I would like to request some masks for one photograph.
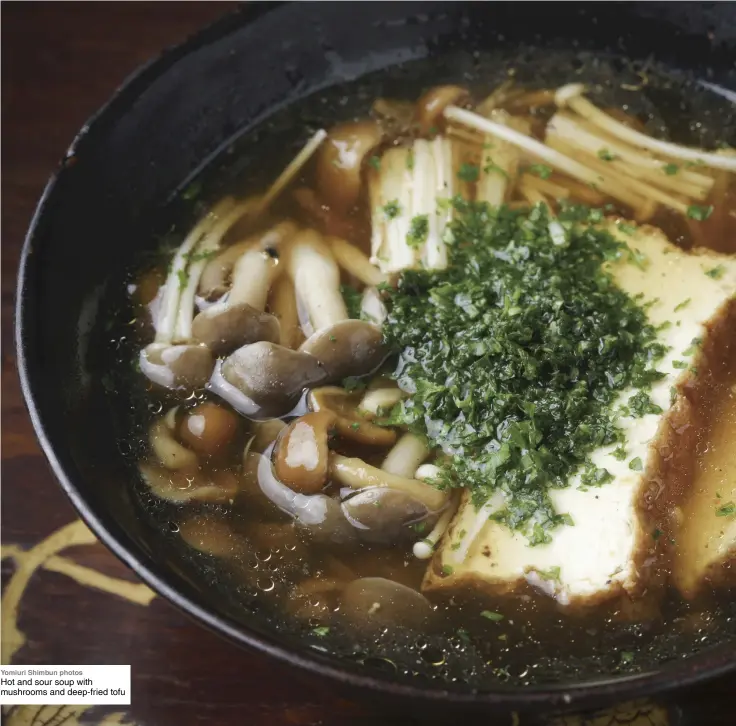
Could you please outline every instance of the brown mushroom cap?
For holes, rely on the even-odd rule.
[[[444,111],[448,106],[463,103],[469,95],[467,90],[458,86],[446,85],[432,88],[420,97],[416,104],[416,119],[421,135],[428,135],[444,127]]]
[[[226,382],[233,386],[261,408],[263,415],[277,416],[287,413],[295,405],[305,388],[323,381],[326,374],[318,360],[308,353],[292,350],[274,343],[263,341],[244,346],[233,353],[222,364],[222,374]]]
[[[398,625],[413,628],[424,628],[432,620],[434,613],[431,603],[420,593],[402,584],[381,577],[367,577],[355,580],[346,586],[341,595],[341,609],[344,616],[353,624],[363,629],[374,630]]]
[[[202,345],[189,344],[173,345],[162,343],[152,343],[144,348],[140,353],[139,360],[141,371],[153,382],[170,389],[197,388],[204,386],[207,382],[212,372],[214,365],[214,359],[209,348]]]
[[[361,186],[361,172],[363,160],[367,154],[381,142],[383,134],[378,123],[371,121],[361,121],[342,124],[332,129],[319,151],[316,160],[316,179],[321,198],[340,213],[344,213],[350,210],[358,200]]]
[[[341,321],[315,333],[298,349],[315,357],[323,367],[330,381],[338,382],[347,377],[367,375],[376,370],[386,358],[389,351],[383,340],[383,336],[379,327],[365,321],[351,319]]]
[[[192,325],[192,334],[196,340],[208,346],[215,355],[226,354],[243,345],[260,341],[278,342],[280,338],[280,324],[275,316],[257,310],[247,303],[233,305],[223,302],[210,306],[199,313],[194,319]]]
[[[239,428],[239,417],[227,408],[210,401],[206,401],[193,407],[184,413],[178,427],[178,433],[180,440],[196,453],[206,456],[215,456],[226,451],[233,440]]]
[[[332,411],[321,411],[307,414],[291,422],[279,438],[273,452],[274,471],[277,478],[294,491],[305,494],[313,494],[319,492],[324,486],[328,477],[329,460],[327,443],[330,431],[337,417]]]

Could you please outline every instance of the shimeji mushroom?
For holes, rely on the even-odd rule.
[[[143,462],[139,466],[139,472],[152,493],[157,497],[175,504],[185,504],[193,501],[224,504],[231,503],[237,494],[239,489],[237,477],[230,471],[216,471],[206,475],[199,471],[191,472],[179,470],[175,471],[162,467]]]
[[[415,496],[413,492],[378,486],[366,488],[347,496],[343,501],[342,506],[346,516],[353,524],[361,530],[361,538],[369,541],[394,543],[404,538],[411,537],[417,527],[430,528],[437,514],[431,511],[426,503]],[[424,440],[408,432],[402,436],[385,458],[381,468],[386,473],[396,477],[411,478],[419,465],[430,453]]]
[[[340,272],[329,247],[317,232],[306,230],[297,235],[289,249],[288,270],[294,282],[297,298],[305,306],[313,332],[300,348],[301,352],[311,354],[319,361],[330,381],[337,381],[350,376],[371,374],[383,361],[387,354],[380,328],[365,321],[350,319],[340,291]]]
[[[408,494],[424,505],[431,512],[436,512],[444,508],[449,498],[449,494],[417,479],[394,475],[368,464],[361,459],[345,457],[335,453],[330,452],[330,471],[333,478],[342,484],[354,489],[361,489],[371,487],[385,487]]]
[[[277,273],[279,248],[296,232],[295,224],[283,221],[252,242],[235,262],[232,274],[232,285],[223,300],[202,310],[192,322],[192,334],[196,340],[207,345],[216,355],[227,353],[242,345],[262,340],[277,342],[280,338],[279,320],[274,316],[263,312],[271,285]]]
[[[329,496],[320,493],[308,495],[296,492],[278,480],[274,473],[271,461],[272,449],[268,448],[260,457],[257,472],[259,485],[264,495],[282,511],[291,516],[296,524],[308,532],[315,540],[323,542],[350,543],[355,541],[356,532],[343,515],[339,502]]]
[[[343,215],[356,204],[360,193],[362,176],[361,172],[364,159],[373,149],[381,143],[383,135],[378,123],[371,121],[361,121],[344,123],[330,130],[317,156],[315,170],[317,187],[323,201]]]
[[[451,105],[461,105],[469,96],[468,91],[461,87],[449,85],[433,87],[419,98],[415,107],[415,116],[421,135],[435,135],[444,125],[444,110]]]
[[[415,590],[399,583],[381,577],[365,577],[353,581],[343,589],[340,599],[340,613],[356,628],[372,631],[399,626],[424,630],[431,622],[435,611],[429,600]]]
[[[276,478],[294,491],[304,494],[313,494],[319,492],[327,482],[328,472],[328,438],[338,416],[329,410],[323,410],[309,413],[292,421],[278,439],[273,451],[274,457],[273,461]]]
[[[261,215],[298,173],[319,147],[326,136],[326,132],[321,130],[315,133],[262,197],[254,197],[238,204],[230,196],[219,203],[195,225],[175,254],[165,285],[158,317],[154,342],[142,350],[139,359],[141,371],[152,381],[167,388],[200,387],[205,384],[212,372],[215,360],[207,346],[192,343],[192,324],[195,295],[208,257],[218,249],[223,238],[234,224],[246,215],[254,220]]]
[[[392,445],[396,439],[396,433],[391,429],[375,425],[368,420],[358,411],[353,396],[343,388],[334,386],[326,386],[311,390],[307,398],[307,402],[311,411],[325,411],[335,413],[333,424],[335,432],[346,438],[365,445],[384,446]]]
[[[319,360],[308,353],[293,350],[271,342],[261,341],[241,347],[216,366],[208,385],[211,391],[225,400],[238,411],[251,418],[269,418],[287,414],[294,408],[306,388],[322,383],[328,378]]]
[[[245,538],[235,532],[226,520],[208,513],[191,516],[179,524],[179,535],[188,545],[201,552],[220,558],[233,558],[241,556],[248,551],[248,544]]]

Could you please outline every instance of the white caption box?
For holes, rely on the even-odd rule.
[[[0,704],[25,705],[129,705],[131,701],[131,665],[86,665],[14,666],[0,666]]]

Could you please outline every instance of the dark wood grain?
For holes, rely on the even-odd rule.
[[[2,187],[2,543],[29,549],[76,517],[49,470],[37,444],[22,401],[16,374],[12,330],[15,279],[22,240],[41,190],[75,132],[136,66],[232,8],[231,3],[5,3],[2,7]],[[242,652],[195,625],[158,597],[146,606],[79,584],[63,574],[39,570],[33,577],[20,605],[18,626],[28,639],[13,659],[20,664],[99,663],[131,663],[133,668],[133,703],[127,714],[136,724],[252,724],[285,725],[390,724],[392,718],[373,714],[371,708],[334,697],[326,687],[300,681],[293,672],[259,655]],[[687,693],[681,701],[691,724],[726,724],[733,679],[725,679]],[[111,576],[134,581],[134,576],[98,543],[70,552],[71,560]],[[13,558],[3,559],[3,582],[13,573]],[[95,710],[80,718],[79,723],[99,723]]]

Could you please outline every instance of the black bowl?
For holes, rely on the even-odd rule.
[[[223,593],[212,593],[142,517],[131,496],[130,475],[116,438],[112,408],[100,379],[116,353],[105,339],[100,310],[119,274],[150,242],[155,213],[236,135],[251,128],[276,110],[315,92],[401,62],[461,50],[522,44],[571,46],[641,58],[650,56],[722,88],[735,88],[736,8],[733,4],[607,4],[312,3],[280,5],[254,4],[220,21],[138,71],[82,129],[44,193],[25,242],[19,271],[16,340],[22,387],[37,435],[58,479],[84,520],[105,544],[155,590],[202,623],[236,643],[262,651],[324,679],[416,707],[472,708],[490,712],[581,708],[663,691],[723,673],[736,667],[733,647],[718,647],[638,675],[552,686],[476,693],[463,688],[404,682],[308,649],[289,635],[278,634],[256,615],[244,627]]]

